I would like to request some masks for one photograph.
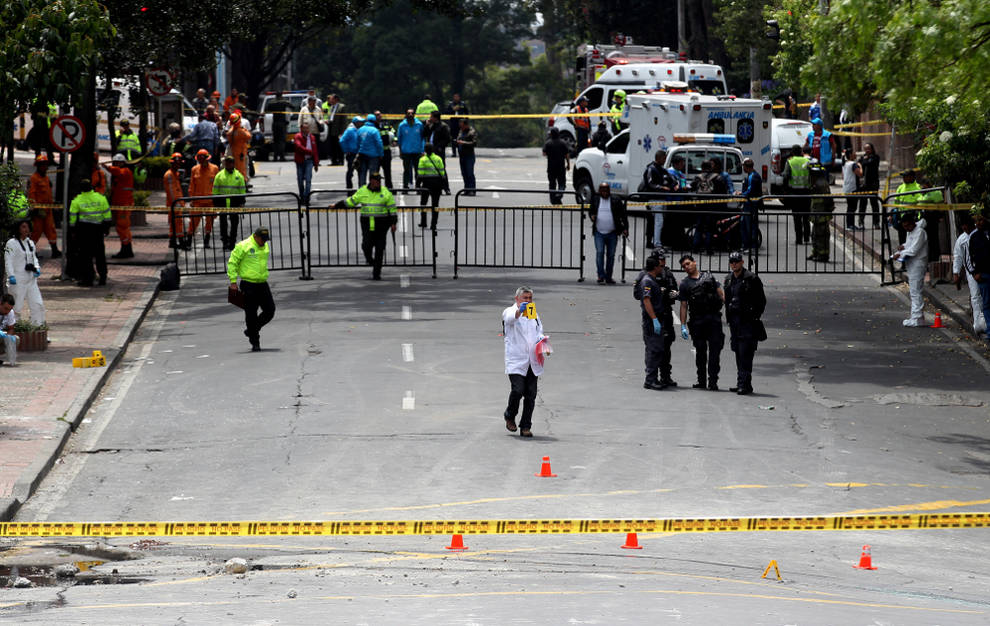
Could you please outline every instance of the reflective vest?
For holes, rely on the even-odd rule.
[[[353,195],[346,199],[345,204],[350,207],[360,206],[360,216],[370,218],[369,229],[375,231],[375,217],[384,217],[396,214],[396,207],[393,194],[384,186],[377,191],[372,191],[365,185],[357,190]]]
[[[572,118],[575,127],[590,131],[590,119],[587,117],[581,116],[583,117],[576,117]],[[573,109],[573,113],[588,114],[588,108],[582,105],[579,105]]]
[[[58,106],[53,103],[48,103],[48,114],[47,123],[49,128],[50,128],[55,119],[58,117]]]
[[[259,246],[252,235],[237,243],[231,253],[228,262],[227,274],[231,283],[236,283],[238,275],[245,281],[253,283],[262,283],[267,281],[268,275],[268,258],[270,251],[269,243]]]
[[[620,123],[621,116],[616,116],[611,119],[614,129],[616,133],[621,131],[621,121]],[[609,113],[621,114],[625,102],[621,102],[612,106]]]
[[[788,159],[787,164],[791,171],[791,175],[789,183],[789,187],[796,189],[805,189],[809,188],[809,172],[808,165],[810,161],[807,157],[801,156],[799,157],[792,157]]]
[[[445,169],[444,164],[438,155],[434,154],[430,155],[425,154],[418,160],[417,171],[418,178],[441,178],[445,176]]]
[[[235,169],[229,172],[225,169],[221,169],[216,175],[213,180],[212,195],[221,195],[242,194],[246,193],[246,183],[244,177],[239,171]],[[227,197],[226,205],[229,209],[231,199]]]
[[[418,104],[415,113],[415,117],[421,121],[429,117],[432,112],[439,110],[438,106],[430,100],[425,99],[420,103]]]
[[[124,153],[127,159],[130,160],[134,157],[132,153],[140,153],[140,143],[137,136],[132,132],[126,134],[122,133],[118,135],[118,139],[117,150]]]
[[[213,183],[218,170],[217,166],[207,161],[204,165],[198,164],[192,167],[190,172],[189,193],[190,196],[208,196],[213,194]],[[212,207],[212,200],[193,200],[191,205],[199,207]]]
[[[8,196],[8,203],[14,220],[23,220],[28,219],[30,207],[28,199],[23,192],[18,189],[12,189]]]
[[[69,224],[74,225],[78,222],[92,224],[100,224],[104,222],[108,222],[112,219],[108,201],[104,195],[94,191],[90,191],[81,193],[74,198],[70,205],[70,213]]]

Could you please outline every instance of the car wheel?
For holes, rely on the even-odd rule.
[[[560,138],[564,143],[567,146],[568,152],[572,157],[576,155],[576,139],[569,133],[561,133]]]
[[[590,176],[586,173],[583,172],[576,175],[574,184],[577,203],[590,204],[591,199],[594,194],[594,190],[593,183]]]

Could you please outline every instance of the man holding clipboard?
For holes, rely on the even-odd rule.
[[[229,279],[228,302],[244,309],[246,326],[244,333],[248,338],[253,352],[260,351],[260,329],[273,319],[275,311],[275,305],[272,294],[267,282],[268,274],[267,262],[270,250],[269,242],[270,234],[267,228],[259,227],[251,236],[235,245],[229,257],[227,274]],[[241,280],[239,289],[237,282],[239,276]],[[261,310],[260,317],[258,313],[259,306]]]

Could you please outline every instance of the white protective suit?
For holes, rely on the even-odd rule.
[[[925,231],[925,219],[919,219],[913,231],[908,233],[903,249],[899,254],[899,258],[904,261],[906,274],[908,279],[911,304],[910,318],[903,321],[904,326],[919,326],[924,324],[922,291],[924,278],[928,263],[928,252],[927,235]]]
[[[526,376],[530,367],[536,376],[540,376],[543,371],[543,367],[539,362],[535,354],[535,346],[543,337],[542,324],[537,314],[532,320],[524,315],[516,319],[515,314],[518,309],[518,305],[513,305],[503,310],[502,317],[504,332],[505,356],[505,373]]]
[[[958,236],[953,249],[953,273],[965,276],[968,284],[974,321],[974,331],[978,334],[986,331],[986,325],[982,309],[982,301],[978,285],[971,271],[968,250],[970,233],[963,232]]]
[[[29,263],[40,270],[41,266],[36,254],[35,246],[31,238],[27,237],[23,240],[14,237],[8,240],[5,249],[5,261],[7,275],[15,278],[16,284],[8,286],[9,292],[15,297],[15,304],[13,310],[19,319],[22,319],[21,312],[26,302],[29,306],[30,312],[30,320],[36,324],[44,324],[46,320],[46,313],[35,272],[28,272],[25,268]]]

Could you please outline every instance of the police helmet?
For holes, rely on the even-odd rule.
[[[738,251],[734,251],[730,253],[730,254],[728,259],[730,263],[737,262],[741,262],[744,260],[742,252]]]

